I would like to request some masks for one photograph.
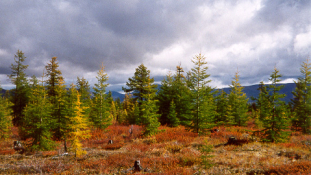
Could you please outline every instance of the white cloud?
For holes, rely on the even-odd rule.
[[[308,29],[308,31],[301,33],[297,34],[295,38],[294,45],[294,51],[298,54],[310,54],[311,46],[311,26],[309,26]]]

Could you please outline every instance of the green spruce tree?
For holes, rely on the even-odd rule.
[[[203,55],[199,54],[194,57],[192,61],[195,65],[195,67],[191,69],[191,73],[189,78],[190,82],[189,81],[190,88],[192,92],[193,104],[193,115],[191,124],[190,129],[197,133],[204,133],[208,129],[212,128],[213,126],[215,115],[215,110],[216,110],[212,92],[213,90],[208,84],[212,80],[207,80],[210,75],[206,72],[208,68],[206,65],[208,63],[204,60],[206,59]]]
[[[31,139],[30,145],[31,150],[51,150],[55,148],[55,143],[52,139],[51,126],[52,117],[51,119],[52,108],[51,104],[47,98],[47,94],[42,81],[42,85],[37,84],[37,79],[33,76],[33,82],[32,87],[31,94],[29,98],[29,102],[24,111],[24,122],[23,120],[24,125],[22,126],[23,130],[27,133],[25,138]]]
[[[12,104],[7,98],[3,97],[1,93],[0,94],[0,139],[1,141],[5,140],[9,138],[12,125],[12,119],[11,115],[12,111],[11,111],[12,109],[10,108]],[[1,85],[0,87],[0,93],[2,90]]]
[[[144,135],[148,136],[156,134],[160,125],[160,123],[158,120],[159,114],[157,114],[158,110],[158,108],[156,104],[156,100],[155,99],[156,93],[153,89],[151,81],[150,76],[148,77],[147,78],[147,84],[144,88],[144,91],[149,93],[143,95],[144,100],[145,99],[142,103],[141,108],[141,113],[140,120],[141,124],[144,128]]]
[[[286,131],[289,127],[289,119],[288,115],[289,113],[286,105],[284,101],[281,99],[285,97],[285,94],[280,94],[279,91],[285,86],[283,85],[278,85],[278,84],[281,80],[280,78],[281,76],[278,69],[274,68],[274,72],[270,75],[270,79],[269,79],[271,83],[268,87],[267,97],[266,97],[269,102],[269,106],[264,106],[266,107],[265,111],[264,116],[261,116],[262,123],[264,128],[263,133],[265,136],[264,141],[273,142],[283,142],[287,140],[289,135],[290,134]]]
[[[229,96],[229,104],[231,107],[231,113],[234,119],[229,122],[233,125],[241,126],[245,126],[248,119],[248,113],[247,115],[248,109],[248,99],[246,95],[243,91],[243,87],[240,85],[239,80],[239,73],[238,70],[235,74],[235,77],[233,78],[232,85],[230,85],[231,89]]]
[[[294,113],[293,111],[294,116],[292,120],[293,124],[297,128],[301,129],[303,133],[307,134],[311,134],[311,81],[311,64],[308,59],[301,65],[300,71],[303,76],[303,77],[298,78],[298,82],[295,82],[296,86],[294,93],[293,91],[294,98],[292,101],[293,105]]]
[[[108,80],[108,76],[105,72],[104,65],[102,64],[101,68],[98,73],[96,78],[98,83],[95,84],[93,88],[94,92],[93,91],[93,96],[90,113],[90,119],[93,124],[94,128],[104,129],[108,127],[108,126],[112,124],[112,119],[110,116],[110,106],[109,99],[106,93],[106,87],[109,85],[105,82]]]
[[[142,63],[136,70],[133,77],[128,79],[130,80],[126,83],[126,84],[128,88],[123,87],[122,89],[127,93],[132,93],[133,95],[134,100],[137,104],[138,105],[135,111],[136,118],[134,119],[135,123],[129,123],[132,124],[137,124],[141,123],[141,118],[143,114],[142,110],[143,110],[142,106],[143,102],[147,100],[146,98],[149,94],[157,92],[157,86],[154,82],[154,77],[149,80],[150,76],[150,70],[147,70],[147,66],[146,68]],[[149,85],[147,84],[150,83],[150,88],[145,88]]]
[[[25,73],[26,68],[27,69],[28,65],[24,65],[23,62],[25,61],[26,57],[25,57],[23,52],[19,50],[18,50],[15,56],[14,55],[14,60],[15,64],[11,64],[12,73],[8,76],[13,84],[15,85],[15,89],[12,90],[11,98],[12,106],[12,110],[13,124],[16,126],[22,126],[23,124],[22,122],[24,117],[23,112],[24,108],[25,108],[28,101],[29,87],[27,79],[27,75]],[[21,137],[24,134],[20,133]]]

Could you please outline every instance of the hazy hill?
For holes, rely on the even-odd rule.
[[[290,83],[288,84],[281,84],[279,85],[284,85],[284,88],[279,92],[286,94],[286,96],[283,100],[286,102],[290,102],[290,98],[291,99],[293,98],[292,91],[294,91],[295,87],[296,87],[295,83]],[[259,90],[257,90],[259,87],[259,85],[253,85],[251,86],[244,86],[244,90],[243,90],[246,94],[249,99],[249,102],[253,102],[251,100],[251,97],[253,97],[257,98],[259,94]],[[227,93],[231,92],[230,91],[230,88],[223,88],[223,90]]]
[[[290,98],[291,100],[293,98],[292,91],[294,91],[295,87],[296,87],[295,83],[290,83],[288,84],[279,84],[286,86],[281,90],[281,94],[282,93],[286,94],[286,97],[284,99],[285,102],[290,102]],[[253,102],[251,100],[251,97],[253,97],[257,98],[259,93],[258,89],[259,85],[253,85],[251,86],[244,86],[244,90],[243,90],[246,94],[249,99],[249,102]],[[114,99],[120,98],[121,101],[123,101],[125,96],[125,94],[121,94],[121,93],[115,91],[111,91],[113,99],[116,100]],[[230,88],[223,88],[223,89],[226,93],[230,93]],[[1,92],[3,97],[3,94],[4,96],[6,90],[4,89],[3,88]],[[160,86],[162,85],[158,85],[158,89],[160,89]]]
[[[286,86],[279,92],[286,94],[286,97],[284,99],[285,102],[290,102],[290,98],[291,100],[293,98],[292,91],[294,91],[295,87],[296,87],[295,83],[290,83],[288,84],[279,84]],[[253,102],[251,100],[251,97],[253,97],[257,98],[259,94],[259,90],[257,90],[259,86],[260,85],[253,85],[251,86],[244,86],[244,90],[243,90],[246,94],[249,99],[249,102]],[[120,92],[112,91],[112,95],[114,99],[119,98],[120,98],[122,102],[124,98],[124,94],[118,93]],[[230,88],[223,88],[223,89],[226,93],[230,93]],[[158,85],[159,88],[162,85]]]

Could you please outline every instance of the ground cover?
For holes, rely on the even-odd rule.
[[[88,153],[78,159],[70,151],[68,155],[63,154],[63,148],[61,142],[57,149],[52,151],[28,152],[21,154],[13,150],[13,141],[19,137],[16,134],[16,128],[13,128],[13,134],[9,140],[0,142],[0,174],[125,174],[129,173],[138,174],[311,174],[311,135],[303,135],[298,132],[293,133],[290,139],[287,143],[264,143],[257,141],[259,136],[253,137],[251,135],[254,130],[246,127],[218,127],[219,131],[202,136],[196,134],[188,131],[183,127],[172,128],[161,126],[159,133],[151,137],[141,137],[142,127],[133,125],[133,135],[129,133],[129,126],[112,125],[108,127],[108,131],[96,130],[92,131],[92,136],[88,139],[83,141],[83,148]],[[136,172],[129,169],[133,167],[135,160],[140,160],[142,171]],[[235,137],[237,140],[244,141],[240,144],[227,144],[229,137]],[[206,146],[210,146],[212,152],[205,152],[201,150]],[[113,141],[113,144],[108,144],[109,139]],[[204,166],[207,162],[210,166]]]

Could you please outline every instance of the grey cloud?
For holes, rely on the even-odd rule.
[[[190,54],[203,50],[203,54],[208,54],[216,50],[223,55],[222,59],[209,61],[213,65],[209,70],[210,75],[224,85],[229,85],[237,68],[241,71],[241,83],[252,84],[257,83],[270,75],[275,64],[286,77],[299,76],[300,65],[306,58],[305,54],[296,53],[294,49],[294,41],[296,36],[309,30],[311,23],[310,1],[270,1],[266,0],[261,2],[262,8],[255,12],[253,16],[247,21],[243,21],[235,26],[233,25],[235,21],[222,20],[223,15],[241,4],[241,1],[205,1],[201,0],[187,1],[152,1],[134,0],[124,1],[118,0],[96,1],[65,1],[61,0],[49,1],[13,1],[5,0],[0,2],[0,51],[4,50],[7,54],[0,54],[0,74],[8,74],[10,65],[13,61],[14,55],[18,49],[22,50],[27,58],[24,64],[30,64],[26,74],[41,76],[44,67],[53,56],[58,57],[66,81],[76,81],[76,77],[89,73],[98,72],[103,61],[110,78],[109,84],[124,84],[134,71],[129,69],[144,63],[171,46],[180,42],[191,44],[190,50],[185,50],[184,57],[179,59],[181,64]],[[277,37],[270,43],[277,42],[277,46],[265,49],[261,48],[264,44],[255,39],[260,36]],[[240,43],[250,47],[245,51],[232,52],[227,48]],[[157,80],[162,81],[161,75],[154,74]],[[201,11],[203,7],[209,7],[203,15]],[[171,68],[171,65],[160,65],[165,69]],[[283,29],[288,36],[282,36]],[[124,74],[120,74],[117,70],[123,70]],[[96,82],[90,78],[89,82]],[[221,8],[217,6],[224,4]],[[171,59],[169,54],[167,59]]]

